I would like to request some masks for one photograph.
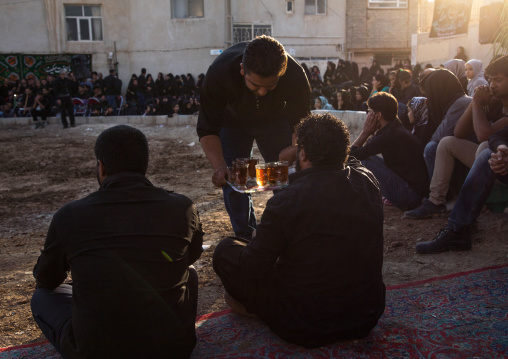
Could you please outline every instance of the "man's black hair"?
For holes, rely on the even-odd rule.
[[[389,122],[393,121],[398,119],[397,115],[398,113],[398,104],[396,98],[392,95],[388,93],[384,92],[378,92],[368,99],[367,104],[369,108],[376,112],[380,112],[385,120]]]
[[[114,69],[110,69],[109,72],[110,74],[114,74],[115,72],[115,70]]]
[[[263,35],[258,37],[257,37],[248,44],[244,51],[242,62],[245,73],[249,74],[253,73],[261,77],[283,76],[286,70],[288,58],[286,53],[282,44],[272,37]]]
[[[297,138],[297,144],[299,148],[303,147],[307,158],[312,164],[312,166],[337,165],[343,165],[346,161],[349,154],[350,146],[350,134],[345,124],[339,119],[328,113],[322,114],[311,114],[300,122],[297,126],[295,131]]]
[[[142,74],[146,74],[146,68],[142,68],[141,71]]]
[[[486,68],[484,73],[488,76],[490,76],[503,75],[508,77],[508,55],[506,55],[498,58],[490,63]]]
[[[107,175],[123,172],[135,172],[145,175],[148,164],[148,143],[145,135],[139,130],[130,126],[124,125],[118,125],[105,130],[97,138],[94,149],[96,158],[102,162],[105,167]]]

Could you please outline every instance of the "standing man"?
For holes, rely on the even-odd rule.
[[[277,334],[286,340],[307,347],[317,347],[341,340],[363,338],[375,327],[385,308],[385,288],[382,278],[383,250],[383,210],[377,179],[355,159],[348,160],[349,144],[349,132],[343,122],[328,114],[313,114],[299,123],[296,129],[297,139],[297,171],[289,176],[289,185],[277,193],[268,201],[255,237],[251,241],[238,238],[225,238],[215,249],[212,266],[224,285],[226,302],[239,314],[256,314]]]
[[[117,106],[117,100],[116,102],[117,96],[121,96],[121,90],[122,82],[119,78],[118,80],[116,72],[114,69],[110,69],[109,74],[103,81],[105,95],[107,99],[109,106],[116,110]]]
[[[56,78],[54,88],[55,95],[59,98],[57,101],[60,106],[61,114],[61,119],[64,130],[69,127],[67,120],[67,115],[69,115],[71,127],[75,127],[74,107],[71,96],[71,80],[67,78],[67,72],[64,68],[63,70],[61,70],[58,78]]]
[[[290,56],[285,51],[283,46],[272,37],[261,36],[248,43],[244,42],[236,44],[225,51],[213,62],[208,71],[203,84],[197,130],[203,149],[214,170],[212,181],[215,186],[223,188],[224,201],[236,236],[250,238],[256,226],[256,220],[250,195],[236,192],[226,183],[227,166],[231,166],[233,160],[251,156],[254,139],[266,163],[282,159],[294,161],[297,147],[292,146],[292,134],[297,123],[310,113],[310,87],[303,68]]]
[[[51,344],[66,358],[188,358],[196,344],[195,321],[197,306],[198,277],[195,269],[189,266],[200,257],[202,250],[202,231],[197,211],[191,200],[184,196],[153,186],[145,176],[149,156],[147,139],[141,131],[126,125],[120,125],[105,130],[98,137],[95,146],[99,190],[82,199],[67,204],[53,216],[43,250],[34,269],[37,287],[30,304],[35,320]],[[72,276],[72,285],[63,284],[69,270]]]

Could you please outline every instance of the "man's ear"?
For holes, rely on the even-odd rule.
[[[300,162],[305,162],[307,161],[307,157],[305,151],[306,150],[302,147],[301,146],[298,152]]]
[[[107,176],[106,169],[102,161],[101,160],[97,160],[99,169],[98,170],[99,175],[101,179],[101,181]]]
[[[243,63],[240,64],[241,69],[240,72],[242,76],[245,76],[245,71],[243,65]]]

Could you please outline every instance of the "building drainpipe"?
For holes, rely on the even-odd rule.
[[[226,48],[228,48],[233,45],[232,44],[232,37],[233,19],[231,13],[231,0],[226,0],[225,3],[225,17],[226,23],[225,40]]]

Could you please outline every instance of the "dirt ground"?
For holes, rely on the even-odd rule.
[[[35,286],[31,271],[43,245],[52,214],[66,203],[97,190],[93,146],[98,133],[111,125],[82,125],[64,131],[59,125],[51,125],[38,131],[27,126],[0,128],[0,347],[30,343],[45,340],[31,316],[29,302]],[[211,168],[200,146],[193,126],[173,128],[142,125],[138,126],[148,137],[151,157],[147,176],[155,185],[187,195],[197,204],[206,235],[205,244],[211,245],[196,264],[200,282],[198,315],[227,308],[223,298],[223,287],[211,268],[211,259],[215,244],[222,238],[232,233],[228,216],[224,208],[221,191],[211,185]],[[385,235],[384,280],[387,285],[394,285],[508,262],[508,215],[483,211],[479,219],[479,230],[473,237],[473,251],[424,256],[415,254],[414,247],[417,241],[431,239],[446,222],[446,217],[419,221],[403,219],[400,211],[392,207],[385,207]],[[253,196],[259,218],[271,193],[254,194]]]

